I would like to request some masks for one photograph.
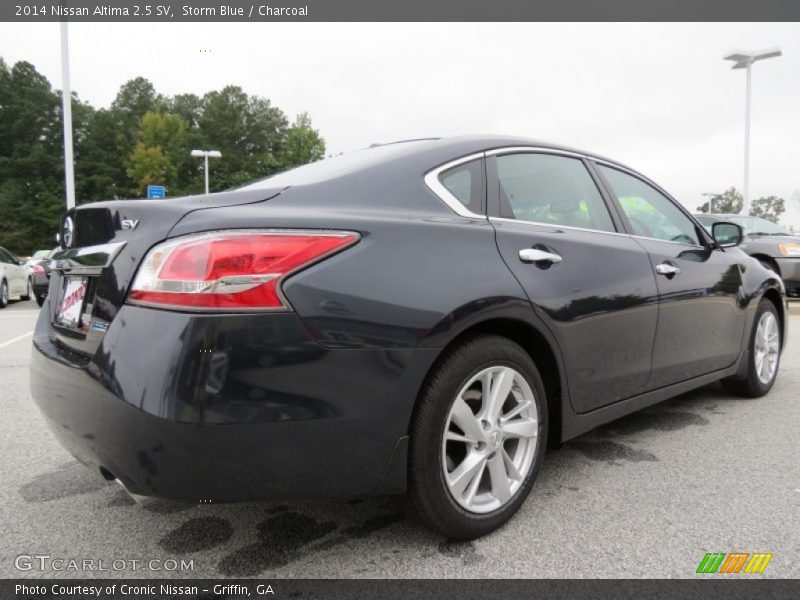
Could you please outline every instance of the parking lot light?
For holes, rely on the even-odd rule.
[[[200,150],[196,149],[191,151],[190,155],[193,157],[204,157],[204,168],[205,190],[205,195],[209,194],[209,171],[208,158],[221,158],[221,152],[217,150]]]
[[[753,63],[757,61],[775,57],[780,57],[782,53],[779,47],[772,47],[756,52],[736,51],[724,57],[724,60],[734,61],[733,69],[746,69],[746,95],[745,118],[745,148],[744,165],[743,202],[741,214],[748,215],[750,207],[749,190],[749,157],[750,135],[750,115],[751,93],[751,68]]]

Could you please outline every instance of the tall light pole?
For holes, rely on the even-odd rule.
[[[68,210],[74,208],[75,204],[73,149],[71,98],[71,90],[69,64],[68,23],[62,20],[60,24],[61,42],[62,92],[62,106],[65,174],[66,204]]]
[[[734,52],[724,57],[724,60],[734,61],[733,69],[746,69],[746,91],[745,114],[745,142],[744,165],[743,202],[741,214],[745,215],[749,214],[750,205],[749,192],[749,162],[750,128],[751,82],[751,72],[752,64],[757,61],[775,57],[780,57],[782,53],[779,47],[773,47],[756,52],[738,51]]]
[[[219,158],[222,156],[220,151],[214,150],[191,150],[191,157],[203,157],[204,161],[205,194],[209,195],[209,169],[208,158]]]

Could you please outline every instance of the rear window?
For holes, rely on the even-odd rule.
[[[446,170],[439,175],[440,182],[457,200],[473,213],[483,214],[483,199],[485,195],[483,181],[483,162],[479,159]]]
[[[257,181],[239,188],[243,190],[252,190],[278,188],[316,183],[355,172],[367,167],[389,161],[410,154],[425,144],[429,144],[435,140],[428,139],[393,143],[359,150],[331,157],[276,174],[268,178]]]

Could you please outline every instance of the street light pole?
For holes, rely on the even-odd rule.
[[[66,204],[68,210],[75,207],[74,169],[73,156],[73,145],[71,99],[71,90],[69,64],[68,23],[62,20],[60,24],[61,42],[62,92],[62,105],[64,152]]]
[[[749,60],[746,67],[746,91],[745,114],[745,137],[744,160],[743,194],[742,215],[748,215],[750,207],[749,184],[750,150],[750,120],[751,92],[752,60]]]
[[[750,123],[752,66],[754,62],[783,55],[779,47],[775,47],[756,52],[737,51],[725,56],[723,60],[729,60],[734,61],[733,69],[746,69],[746,90],[745,113],[745,137],[744,160],[743,202],[741,214],[748,215],[750,207],[749,188],[750,144]]]
[[[219,158],[222,156],[220,151],[214,150],[192,150],[190,154],[193,157],[204,157],[204,172],[205,190],[205,194],[209,195],[209,167],[208,158]]]

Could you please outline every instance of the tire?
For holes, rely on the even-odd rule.
[[[42,307],[46,299],[46,295],[39,295],[35,297],[36,301],[36,302],[39,307]]]
[[[520,346],[508,339],[497,335],[480,335],[468,339],[451,350],[441,359],[427,377],[410,426],[408,488],[405,504],[410,515],[453,540],[469,540],[488,534],[503,525],[520,507],[530,492],[542,463],[547,442],[548,426],[547,400],[542,379],[532,359]],[[494,414],[510,417],[505,421],[486,413],[492,402],[484,402],[483,389],[504,389],[512,386]],[[478,476],[457,477],[459,473],[482,473]],[[468,399],[457,404],[457,396]],[[471,471],[467,464],[478,465]],[[517,472],[512,476],[510,463]],[[445,429],[450,432],[445,443]],[[515,407],[519,412],[512,417]],[[511,463],[505,461],[503,452]]]
[[[744,378],[728,378],[721,381],[725,390],[734,395],[753,398],[761,397],[768,393],[774,384],[780,365],[780,351],[782,347],[782,334],[778,312],[774,304],[766,298],[762,298],[757,309],[747,349],[747,358],[748,364],[747,373]],[[767,369],[772,366],[769,377],[764,377],[765,371],[759,372],[759,366],[764,366],[764,361],[769,361]],[[768,326],[773,333],[767,342],[761,335]],[[766,345],[768,349],[765,356],[759,361],[762,349]]]
[[[32,299],[33,295],[32,282],[30,278],[29,278],[27,282],[27,293],[19,298],[23,301],[28,301]]]
[[[5,279],[0,282],[0,309],[6,308],[8,304],[8,300],[9,298],[8,293],[9,293],[8,289],[8,285]]]

